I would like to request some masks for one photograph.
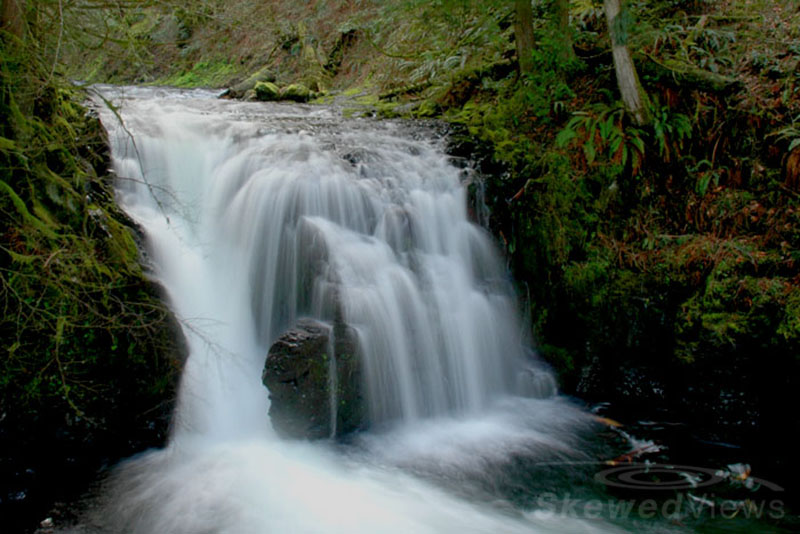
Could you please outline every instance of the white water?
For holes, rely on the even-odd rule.
[[[499,496],[492,506],[457,495],[430,481],[480,479],[484,471],[520,456],[586,460],[578,435],[592,424],[584,414],[553,394],[551,378],[528,358],[514,299],[496,251],[484,231],[468,222],[464,189],[432,133],[398,123],[342,119],[334,110],[310,107],[222,102],[207,93],[103,88],[109,98],[119,105],[125,128],[109,110],[100,111],[110,135],[120,203],[146,231],[153,276],[163,283],[189,342],[190,353],[183,376],[170,446],[129,462],[115,475],[110,503],[97,521],[108,531],[150,534],[306,532],[612,532],[608,524],[515,509]],[[275,436],[268,419],[268,394],[260,379],[269,344],[301,315],[330,322],[338,312],[358,333],[370,414],[381,430],[362,433],[350,446],[283,441]]]

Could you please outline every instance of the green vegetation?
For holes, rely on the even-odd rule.
[[[483,77],[465,89],[456,85],[434,97],[449,118],[493,147],[485,166],[493,232],[503,240],[523,296],[527,298],[540,353],[558,370],[564,388],[587,398],[628,405],[637,417],[650,417],[653,410],[670,410],[670,417],[692,424],[705,439],[744,443],[763,458],[774,476],[788,481],[798,469],[791,448],[780,438],[784,425],[797,423],[796,414],[780,420],[797,387],[800,346],[796,304],[800,294],[799,145],[795,126],[800,108],[798,79],[800,16],[789,2],[752,2],[747,9],[722,2],[628,3],[635,21],[628,39],[650,99],[650,123],[638,126],[625,112],[617,90],[599,10],[573,3],[576,60],[563,61],[556,53],[544,11],[537,20],[533,71],[527,76]],[[742,399],[728,415],[718,408],[721,391],[733,391]],[[756,37],[765,23],[773,32],[768,42]]]
[[[21,50],[4,34],[2,157],[2,212],[9,229],[3,236],[5,398],[44,405],[53,401],[72,413],[89,416],[96,391],[111,392],[120,365],[144,365],[146,375],[160,372],[146,338],[165,318],[141,280],[132,236],[112,204],[97,152],[97,127],[77,104],[64,76],[91,81],[232,87],[231,96],[243,97],[249,89],[303,86],[352,114],[366,110],[387,116],[442,117],[455,126],[454,143],[470,147],[485,175],[492,230],[504,246],[530,314],[540,352],[560,374],[566,390],[601,400],[626,396],[625,371],[639,368],[672,391],[663,402],[710,431],[712,438],[752,439],[766,455],[789,458],[793,452],[778,430],[798,421],[779,417],[797,385],[800,332],[800,19],[794,0],[669,0],[625,2],[613,30],[631,53],[647,97],[647,121],[633,121],[621,100],[602,1],[571,0],[566,19],[563,1],[532,1],[533,49],[521,74],[515,44],[515,3],[508,0],[237,2],[163,0],[116,3],[114,9],[85,2],[40,2],[36,30],[40,44]],[[762,415],[726,432],[711,407],[715,391],[728,388],[746,393],[747,406]],[[107,377],[99,382],[86,380],[85,374]]]
[[[115,205],[109,180],[106,139],[98,120],[79,103],[86,97],[56,73],[44,43],[32,41],[47,11],[30,10],[20,31],[4,31],[0,43],[0,117],[0,216],[3,222],[0,237],[0,336],[3,352],[0,367],[0,497],[5,524],[15,528],[21,509],[34,514],[45,513],[49,501],[71,490],[72,486],[57,482],[65,477],[77,481],[92,476],[104,458],[117,458],[164,441],[175,384],[179,351],[173,319],[140,267],[134,227]]]
[[[224,60],[218,60],[209,62],[203,61],[196,63],[189,70],[174,75],[168,76],[161,81],[163,84],[178,87],[187,87],[220,86],[230,79],[231,74],[235,72],[235,68]]]
[[[272,101],[280,99],[280,90],[274,83],[268,82],[257,82],[254,87],[256,98],[261,101]]]

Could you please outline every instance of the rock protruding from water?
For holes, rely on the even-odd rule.
[[[294,327],[286,331],[270,348],[267,358],[262,379],[270,392],[271,405],[269,413],[274,427],[278,433],[286,437],[313,439],[325,438],[353,432],[365,424],[366,407],[361,393],[359,364],[357,356],[357,340],[354,330],[342,324],[338,324],[333,328],[326,324],[309,319],[300,319]]]
[[[259,82],[255,84],[254,90],[257,100],[262,101],[274,101],[280,99],[280,90],[278,86],[271,82]]]
[[[296,84],[291,84],[283,88],[280,93],[280,98],[286,100],[298,102],[308,102],[313,96],[311,90],[306,86],[297,82]]]
[[[247,93],[256,90],[256,85],[259,83],[274,83],[276,79],[275,75],[269,68],[265,67],[253,74],[245,80],[229,88],[222,96],[225,98],[244,98]]]

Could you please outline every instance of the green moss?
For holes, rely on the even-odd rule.
[[[280,97],[283,99],[299,102],[306,102],[310,100],[312,96],[310,89],[304,85],[299,83],[297,84],[291,84],[283,88],[280,92]]]
[[[4,268],[0,271],[3,314],[0,325],[6,355],[0,362],[0,410],[10,416],[3,424],[46,425],[30,431],[44,436],[57,429],[47,427],[48,421],[80,418],[80,427],[94,429],[101,433],[119,430],[108,414],[119,410],[118,417],[131,421],[131,431],[141,430],[146,413],[172,396],[176,370],[174,359],[177,347],[168,312],[138,265],[138,250],[130,228],[113,203],[113,193],[105,176],[107,164],[102,154],[106,144],[102,128],[78,103],[86,97],[60,79],[42,75],[34,61],[27,64],[26,78],[11,78],[4,75],[20,51],[3,49],[10,61],[2,66],[0,112],[11,119],[1,127],[0,135],[11,141],[0,146],[1,179],[0,209],[4,230],[0,247]],[[154,390],[152,381],[163,385]],[[8,445],[0,439],[0,448]]]
[[[363,95],[365,91],[365,89],[361,87],[352,87],[342,92],[342,95],[346,97],[355,97]]]
[[[280,99],[280,90],[278,86],[270,82],[259,81],[255,84],[254,89],[256,98],[261,101],[274,101]]]
[[[424,100],[414,111],[414,115],[418,118],[429,118],[438,116],[440,112],[439,106],[434,102],[429,100]]]
[[[792,342],[796,344],[800,342],[800,289],[792,288],[787,290],[785,297],[785,307],[782,319],[776,331],[776,333],[788,342]],[[795,356],[800,360],[800,352]]]
[[[567,377],[576,371],[575,359],[575,355],[574,351],[561,347],[545,344],[537,346],[538,354],[552,365],[558,375],[563,377]]]
[[[185,71],[160,80],[157,83],[179,87],[220,87],[226,84],[236,72],[236,68],[226,60],[213,60],[209,61],[201,61],[192,65],[191,69]]]

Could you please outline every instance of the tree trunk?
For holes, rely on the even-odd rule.
[[[646,124],[650,121],[650,115],[647,103],[647,96],[641,84],[629,50],[627,46],[627,30],[619,17],[621,12],[621,0],[604,0],[604,8],[612,44],[612,50],[617,82],[625,108],[638,126]]]
[[[516,17],[514,28],[517,53],[520,73],[525,74],[530,73],[533,69],[533,53],[534,45],[532,8],[530,0],[515,0]]]
[[[21,40],[24,34],[24,4],[25,0],[2,0],[2,12],[0,15],[0,29],[12,35]]]
[[[569,0],[554,0],[552,6],[552,12],[553,24],[556,29],[556,34],[561,46],[558,52],[562,62],[566,63],[575,58],[569,24]]]

